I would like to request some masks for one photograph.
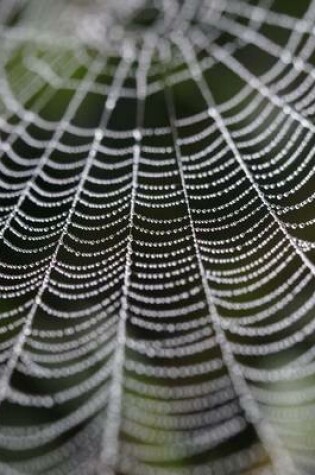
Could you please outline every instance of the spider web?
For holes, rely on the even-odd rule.
[[[1,156],[0,169],[0,413],[0,467],[3,474],[133,474],[137,475],[262,474],[310,474],[314,472],[314,275],[314,134],[315,94],[314,89],[315,1],[305,2],[217,0],[175,2],[19,1],[3,1],[0,5],[1,28],[0,121]]]

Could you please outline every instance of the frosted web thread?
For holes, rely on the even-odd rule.
[[[0,178],[0,470],[9,474],[126,474],[145,475],[239,473],[312,474],[315,466],[312,420],[315,408],[314,289],[314,113],[315,2],[303,2],[296,8],[296,18],[275,1],[241,1],[161,2],[151,25],[139,26],[135,12],[152,13],[142,1],[110,2],[105,10],[100,2],[70,2],[33,0],[28,2],[3,2],[1,9],[0,141],[1,147]]]

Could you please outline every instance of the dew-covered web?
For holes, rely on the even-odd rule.
[[[1,0],[0,9],[1,26],[0,117],[0,470],[4,475],[114,475],[189,475],[262,474],[295,475],[315,473],[315,349],[314,345],[315,271],[314,251],[315,89],[315,2],[274,0],[151,0],[69,0]]]

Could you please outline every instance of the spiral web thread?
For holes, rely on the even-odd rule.
[[[314,474],[315,349],[313,344],[315,295],[314,230],[315,34],[315,1],[299,2],[294,14],[284,10],[281,1],[210,0],[197,2],[151,2],[161,15],[150,26],[124,27],[113,24],[116,12],[126,23],[129,12],[120,3],[43,1],[5,1],[1,2],[0,151],[0,470],[6,474],[146,474]]]

